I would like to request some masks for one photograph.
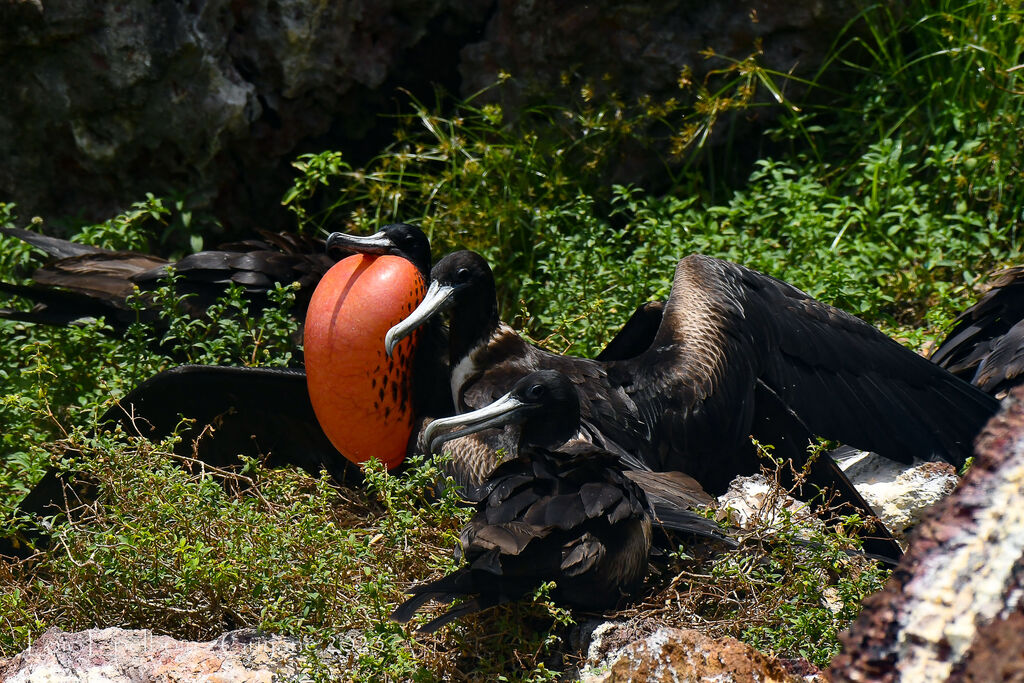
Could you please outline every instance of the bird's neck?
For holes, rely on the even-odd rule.
[[[449,326],[449,352],[450,364],[453,369],[462,361],[479,349],[487,345],[498,332],[502,325],[498,315],[496,302],[489,307],[473,309],[457,310],[453,311]]]

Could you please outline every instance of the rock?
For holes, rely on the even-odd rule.
[[[132,0],[86,3],[69,0],[0,0],[0,200],[17,202],[22,222],[34,214],[104,220],[150,192],[160,196],[190,192],[189,205],[209,211],[239,234],[257,227],[280,229],[291,223],[279,202],[295,173],[289,162],[300,152],[341,148],[350,162],[361,163],[390,139],[382,113],[395,112],[400,87],[429,102],[435,83],[467,95],[493,83],[504,69],[515,77],[507,87],[492,91],[513,112],[529,103],[566,101],[561,79],[566,72],[623,95],[677,96],[680,70],[689,67],[694,81],[725,62],[700,55],[709,46],[731,57],[744,58],[761,42],[765,66],[802,76],[815,72],[837,31],[858,10],[854,2],[766,1],[733,5],[666,0],[650,3],[582,2],[543,3],[506,0],[350,0],[335,2],[284,0],[166,2]],[[631,180],[663,173],[663,162],[649,158],[650,170],[620,167]],[[758,108],[743,116],[763,116]]]
[[[149,630],[96,629],[75,633],[68,633],[52,627],[36,640],[26,651],[0,664],[0,679],[8,683],[119,683],[189,681],[216,683],[269,683],[285,675],[298,673],[299,647],[296,641],[278,636],[261,635],[250,629],[232,631],[210,642],[188,642],[154,634]]]
[[[720,682],[739,681],[822,681],[815,667],[802,660],[791,664],[767,656],[733,638],[713,639],[694,630],[671,628],[661,628],[645,638],[633,642],[607,659],[607,664],[589,667],[581,673],[580,680],[589,683],[614,683],[620,681],[710,681]]]
[[[726,68],[762,49],[758,61],[766,68],[798,77],[815,78],[824,58],[839,32],[862,8],[850,0],[836,2],[759,0],[741,4],[671,0],[648,2],[616,2],[612,0],[576,0],[554,3],[499,0],[483,39],[462,49],[460,66],[464,92],[475,92],[494,83],[502,71],[513,76],[505,88],[488,91],[483,98],[499,101],[511,116],[526,107],[569,99],[586,87],[596,101],[613,92],[628,105],[645,95],[655,102],[689,100],[694,94],[680,88],[681,81],[702,85],[713,71]],[[669,149],[647,150],[628,148],[617,150],[618,170],[611,180],[633,184],[656,182]],[[730,136],[758,137],[759,131],[776,120],[778,108],[763,107],[744,110],[739,117],[724,113],[709,142],[714,145]],[[777,84],[788,97],[798,97],[803,88],[797,81],[779,77]],[[730,162],[743,182],[750,169],[736,160],[735,146]],[[755,138],[744,144],[752,151],[760,146]],[[758,98],[767,103],[771,96],[762,89]],[[708,58],[708,49],[721,56]]]
[[[799,1],[757,0],[736,8],[716,3],[673,0],[622,3],[611,0],[572,0],[555,4],[517,0],[498,0],[483,39],[464,48],[460,65],[465,92],[474,92],[493,84],[502,70],[512,75],[516,82],[512,91],[525,97],[549,94],[558,90],[567,75],[601,88],[613,89],[625,97],[678,93],[680,73],[687,69],[697,83],[711,70],[721,68],[725,62],[704,56],[709,48],[722,55],[740,59],[752,54],[759,42],[762,52],[761,63],[768,68],[805,77],[815,73],[835,37],[858,11],[858,4],[849,0],[830,3]]]
[[[890,531],[898,538],[903,539],[906,531],[918,523],[927,510],[954,490],[960,480],[955,469],[947,463],[919,461],[910,467],[875,454],[844,448],[836,459],[846,474]],[[766,479],[761,474],[747,477],[738,477],[731,483],[728,491],[718,498],[720,518],[743,528],[750,528],[759,518],[761,523],[770,522],[783,508],[787,509],[798,519],[814,524],[816,519],[813,511],[807,505],[788,496],[773,495]],[[774,504],[774,510],[767,507]]]
[[[909,549],[883,590],[867,599],[863,612],[843,637],[844,651],[833,662],[829,671],[835,681],[1022,680],[1024,672],[1024,457],[1024,387],[1017,387],[1003,403],[1003,408],[988,424],[977,441],[976,460],[955,492],[932,509],[911,536]]]
[[[158,195],[194,191],[193,203],[217,209],[221,219],[247,228],[268,226],[284,215],[279,203],[293,173],[288,162],[314,139],[328,137],[314,148],[361,139],[383,112],[393,111],[395,91],[389,77],[427,97],[433,82],[451,82],[455,63],[431,49],[439,41],[460,43],[465,24],[481,23],[486,8],[468,0],[350,0],[326,3],[309,0],[260,0],[242,3],[219,0],[158,4],[145,0],[115,0],[103,2],[0,0],[0,96],[0,198],[17,201],[23,220],[35,213],[104,219],[150,191]]]
[[[762,474],[737,477],[731,482],[728,491],[717,498],[718,506],[717,518],[746,530],[770,525],[780,518],[784,510],[788,510],[794,519],[809,526],[821,526],[821,522],[807,503],[798,500],[773,488]]]
[[[861,451],[851,451],[838,459],[841,468],[890,531],[898,538],[904,538],[906,530],[917,524],[929,508],[953,492],[959,481],[956,470],[948,463],[919,461],[910,467],[875,454]]]

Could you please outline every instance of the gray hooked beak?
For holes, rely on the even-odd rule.
[[[397,343],[406,337],[432,317],[450,307],[454,302],[453,295],[456,289],[451,285],[443,285],[435,281],[431,281],[423,300],[409,316],[388,330],[385,336],[385,345],[386,353],[390,357]]]
[[[358,236],[340,232],[332,232],[326,240],[326,249],[338,248],[358,253],[375,254],[383,254],[394,248],[395,244],[387,238],[384,232],[380,232],[367,236]]]
[[[423,441],[429,444],[430,452],[436,453],[441,445],[448,441],[482,431],[486,429],[502,427],[516,421],[515,413],[526,405],[509,393],[489,405],[478,410],[432,421],[423,431]],[[448,427],[463,427],[448,432],[435,437],[436,432]]]

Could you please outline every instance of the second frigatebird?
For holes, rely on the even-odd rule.
[[[932,361],[991,395],[1001,396],[1024,379],[1024,267],[1019,266],[996,273],[989,290],[974,304],[957,317],[949,333],[931,356]]]
[[[741,266],[702,255],[691,255],[678,262],[669,299],[647,349],[635,357],[604,362],[555,354],[530,345],[498,318],[493,274],[483,257],[465,250],[448,256],[434,267],[433,280],[419,309],[387,334],[388,346],[440,312],[450,310],[449,349],[452,397],[458,413],[480,408],[496,400],[519,378],[542,367],[562,371],[580,388],[582,408],[581,436],[606,449],[635,456],[654,470],[680,470],[695,477],[710,493],[721,493],[735,475],[756,472],[760,461],[749,437],[774,446],[776,454],[803,464],[809,439],[815,435],[843,442],[902,462],[939,457],[959,467],[972,452],[972,439],[999,405],[994,399],[903,347],[860,319],[818,301],[789,284]],[[821,457],[810,465],[809,482],[836,488],[845,499],[863,511],[871,511],[830,459]]]

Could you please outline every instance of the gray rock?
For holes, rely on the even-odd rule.
[[[502,95],[516,105],[522,99],[540,98],[558,89],[567,75],[580,83],[588,82],[596,89],[613,90],[627,98],[643,95],[678,95],[680,72],[690,70],[692,80],[699,83],[710,70],[723,67],[725,60],[704,57],[706,49],[733,58],[744,58],[753,53],[758,42],[762,48],[761,63],[768,68],[805,77],[814,73],[836,35],[858,10],[857,4],[846,0],[831,3],[764,0],[737,5],[679,0],[659,0],[655,2],[620,2],[575,0],[552,3],[499,0],[484,39],[463,49],[461,68],[466,92],[474,92],[493,83],[501,70],[512,75],[515,81]]]
[[[261,635],[250,629],[232,631],[210,642],[190,642],[153,634],[149,630],[99,629],[70,633],[51,627],[25,651],[0,665],[0,679],[8,683],[121,683],[187,681],[226,683],[269,683],[283,674],[296,673],[299,647],[294,640],[276,636]]]
[[[237,2],[210,0],[180,3],[121,0],[92,4],[68,0],[0,0],[0,201],[17,201],[21,217],[74,215],[101,221],[149,192],[162,195],[192,191],[191,204],[208,209],[238,232],[254,227],[279,228],[289,223],[279,201],[295,173],[289,164],[297,153],[339,147],[355,162],[388,139],[379,114],[396,111],[400,86],[429,99],[433,83],[442,83],[466,94],[493,83],[503,69],[515,77],[500,96],[512,113],[525,103],[563,101],[562,74],[573,74],[628,97],[678,95],[679,70],[690,66],[695,80],[723,63],[699,55],[707,46],[733,57],[745,57],[760,40],[766,66],[799,74],[813,73],[836,32],[856,10],[853,2],[759,2],[737,5],[660,0],[654,3],[581,2],[540,3],[503,0],[345,0],[327,3],[304,0]],[[636,154],[619,169],[633,180],[663,172],[661,163]]]
[[[0,0],[0,98],[0,199],[17,200],[22,216],[80,213],[102,219],[149,191],[159,194],[196,190],[195,202],[223,205],[222,217],[255,227],[273,219],[290,174],[288,163],[300,145],[337,128],[350,140],[365,132],[379,112],[388,111],[393,90],[370,96],[407,63],[410,48],[422,42],[431,22],[442,14],[473,5],[455,0],[350,0],[326,3],[292,0],[236,3],[225,0],[204,0],[188,3],[154,3],[142,0],[83,3],[70,0]],[[410,82],[430,74],[414,70],[406,74]],[[421,69],[428,69],[436,62],[421,58]]]
[[[960,481],[956,471],[949,463],[920,461],[908,466],[868,452],[853,451],[839,460],[840,467],[887,527],[897,538],[904,539],[907,531],[916,525],[933,505],[952,493]]]

